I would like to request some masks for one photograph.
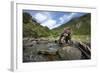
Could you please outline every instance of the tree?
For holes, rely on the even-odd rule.
[[[28,22],[32,21],[32,17],[29,13],[25,12],[23,14],[23,23],[30,23]]]

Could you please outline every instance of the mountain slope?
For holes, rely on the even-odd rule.
[[[23,13],[23,37],[32,37],[36,38],[41,37],[47,37],[51,35],[50,32],[49,28],[48,27],[44,27],[39,24],[39,23],[35,21],[29,13]]]
[[[63,29],[67,27],[70,27],[72,29],[72,33],[76,35],[90,35],[91,33],[90,34],[91,30],[91,13],[90,15],[89,13],[79,18],[72,19],[72,20],[67,23],[64,24],[52,30],[56,32],[56,34],[58,34],[59,35],[62,31],[63,33]]]

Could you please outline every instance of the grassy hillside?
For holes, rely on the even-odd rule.
[[[67,23],[64,24],[54,29],[53,29],[56,33],[56,35],[59,35],[62,31],[63,33],[63,29],[66,27],[70,27],[72,29],[72,33],[75,35],[90,35],[91,33],[90,34],[91,30],[91,14],[87,14],[83,16],[82,17],[73,19]]]
[[[34,20],[33,20],[32,16],[28,13],[23,13],[23,37],[32,37],[36,38],[41,37],[47,37],[51,35],[51,33],[49,32],[51,32],[48,27],[44,27],[42,26]]]

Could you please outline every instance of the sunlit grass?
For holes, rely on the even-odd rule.
[[[81,41],[81,42],[85,42],[89,43],[91,40],[91,36],[89,35],[73,35],[72,38],[72,40]]]

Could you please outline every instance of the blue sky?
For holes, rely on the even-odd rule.
[[[24,10],[24,12],[26,12],[30,14],[31,14],[32,18],[36,19],[37,22],[41,24],[39,25],[46,26],[51,29],[55,28],[65,23],[66,23],[72,19],[75,18],[85,15],[86,13],[72,12],[65,12],[51,11],[43,11],[29,10]]]

